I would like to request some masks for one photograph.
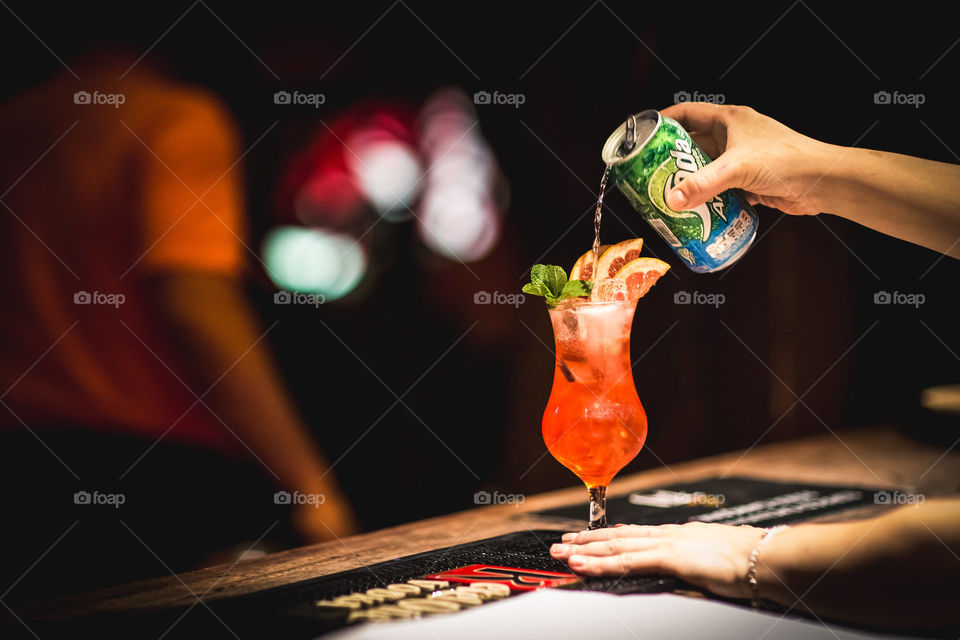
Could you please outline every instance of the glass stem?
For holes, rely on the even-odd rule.
[[[589,524],[588,528],[590,530],[607,527],[606,506],[606,486],[596,486],[588,488],[590,501],[589,510]]]

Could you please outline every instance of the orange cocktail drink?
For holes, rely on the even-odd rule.
[[[573,298],[562,302],[549,310],[556,343],[556,362],[553,386],[542,421],[542,434],[549,451],[561,463],[572,471],[586,484],[591,496],[590,528],[606,526],[605,509],[605,491],[614,476],[639,453],[647,436],[647,418],[637,394],[632,374],[629,340],[637,300],[592,302],[582,298]]]

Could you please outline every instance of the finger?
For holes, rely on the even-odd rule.
[[[705,132],[713,130],[715,123],[720,122],[725,122],[726,114],[724,106],[711,103],[691,102],[682,102],[660,110],[661,115],[678,121],[688,132],[692,130]]]
[[[690,135],[693,140],[711,160],[718,157],[722,152],[717,142],[711,134],[705,133],[690,132]]]
[[[561,539],[565,543],[581,544],[621,537],[639,537],[652,536],[657,534],[658,527],[654,526],[627,525],[620,527],[615,527],[582,531],[578,533],[564,534]]]
[[[689,210],[701,205],[727,189],[738,187],[746,187],[746,164],[739,155],[731,151],[720,155],[717,159],[694,172],[684,179],[666,195],[666,205],[675,211]]]
[[[661,573],[660,569],[659,555],[652,551],[639,551],[607,556],[574,555],[569,558],[568,565],[577,573],[593,576],[606,575],[613,575],[620,576],[630,574],[655,573]]]
[[[552,545],[550,552],[553,557],[563,559],[573,555],[589,555],[593,556],[616,555],[629,552],[646,550],[657,546],[658,542],[654,538],[634,537],[630,538],[615,538],[608,540],[587,543],[579,545],[575,544],[558,544]]]

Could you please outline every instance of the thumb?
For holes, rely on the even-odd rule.
[[[729,151],[720,155],[717,159],[701,168],[677,184],[666,196],[666,204],[675,211],[680,211],[692,209],[711,199],[720,193],[729,189],[745,186],[746,176],[746,166],[744,161],[736,154]]]

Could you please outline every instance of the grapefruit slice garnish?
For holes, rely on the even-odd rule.
[[[614,277],[624,265],[639,258],[640,253],[643,243],[642,237],[624,241],[611,246],[602,252],[597,263],[596,278],[601,280],[605,278]]]
[[[644,257],[633,260],[623,265],[613,279],[621,281],[625,284],[628,298],[635,302],[649,291],[661,276],[667,272],[670,267],[667,263],[655,258]]]
[[[569,280],[593,280],[593,274],[594,258],[592,248],[582,255],[576,262],[571,270]],[[602,255],[611,246],[609,245],[601,245],[598,252]]]

